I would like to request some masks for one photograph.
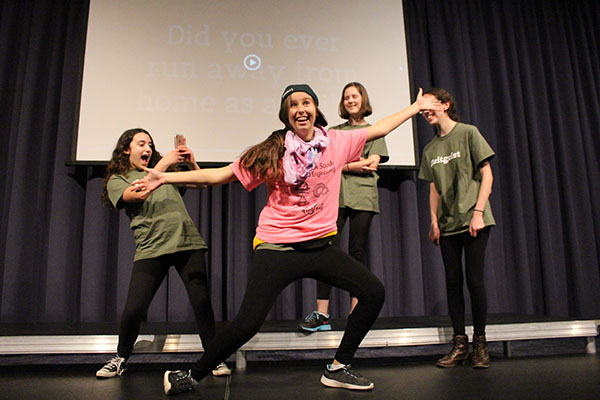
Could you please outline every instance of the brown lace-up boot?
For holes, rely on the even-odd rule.
[[[489,368],[490,364],[490,359],[489,355],[487,351],[487,344],[485,335],[481,335],[479,336],[474,336],[473,341],[473,346],[474,350],[472,360],[472,368]]]
[[[455,335],[452,340],[453,344],[451,351],[442,358],[437,361],[436,365],[439,367],[453,367],[459,363],[461,363],[468,358],[469,353],[468,346],[468,337],[465,335]]]

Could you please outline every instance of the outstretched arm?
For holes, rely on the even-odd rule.
[[[151,169],[146,169],[148,174],[140,183],[140,187],[151,192],[163,184],[181,184],[220,185],[232,182],[237,179],[229,165],[219,168],[212,168],[181,172],[161,172]]]
[[[442,104],[437,100],[430,97],[422,97],[423,90],[419,89],[416,101],[409,106],[399,112],[384,118],[373,125],[367,128],[367,141],[371,141],[385,136],[395,129],[407,120],[421,111],[426,110],[442,110]]]

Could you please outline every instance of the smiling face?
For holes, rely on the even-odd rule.
[[[451,119],[448,115],[447,111],[450,105],[451,104],[447,102],[442,104],[443,110],[439,111],[425,110],[422,113],[423,116],[427,121],[430,125],[439,125],[444,122],[448,119]],[[438,100],[437,97],[432,94],[424,94],[423,97],[428,98],[435,100]]]
[[[289,124],[295,134],[305,141],[311,141],[314,135],[314,125],[317,114],[317,109],[313,99],[308,93],[302,92],[293,92],[289,97],[289,101],[288,118]]]
[[[152,155],[151,139],[149,135],[143,132],[138,132],[140,133],[135,134],[132,139],[128,149],[123,152],[129,156],[129,161],[132,169],[143,170],[144,167],[148,167],[148,164]]]
[[[343,96],[343,105],[350,117],[359,119],[362,118],[361,112],[362,104],[362,97],[360,93],[357,88],[353,86],[350,86],[345,89]]]

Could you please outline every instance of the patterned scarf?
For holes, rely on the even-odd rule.
[[[304,141],[290,130],[287,131],[285,139],[285,152],[282,160],[284,173],[284,181],[290,184],[296,185],[302,182],[308,177],[318,161],[322,153],[329,144],[330,141],[324,128],[320,126],[315,126],[313,139],[309,142]]]

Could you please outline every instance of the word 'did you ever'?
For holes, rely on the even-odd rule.
[[[237,32],[233,32],[221,31],[220,35],[225,46],[225,53],[232,53],[237,46],[244,49],[265,48],[275,48],[273,33]],[[304,34],[288,34],[283,37],[282,44],[283,48],[291,50],[305,50],[314,49],[325,52],[339,52],[338,44],[341,40],[341,37],[329,36],[319,36]],[[209,25],[204,24],[201,29],[195,29],[190,25],[185,27],[180,25],[169,25],[167,44],[171,46],[211,46],[210,30]]]

